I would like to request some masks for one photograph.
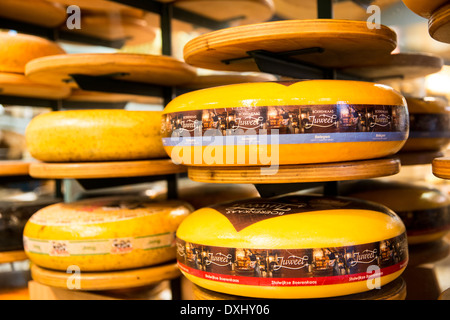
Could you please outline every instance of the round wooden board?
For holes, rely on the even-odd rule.
[[[65,84],[75,88],[78,87],[71,77],[70,74],[80,74],[92,76],[97,76],[119,74],[115,79],[151,84],[166,85],[170,86],[179,85],[192,81],[196,75],[196,70],[183,62],[174,58],[167,56],[140,54],[114,53],[101,53],[87,54],[81,53],[79,54],[67,54],[50,56],[37,59],[30,61],[26,66],[25,74],[31,80],[40,83],[55,85],[60,85]]]
[[[440,158],[435,158],[432,162],[432,173],[437,177],[444,179],[450,179],[450,157],[438,157]]]
[[[71,91],[70,87],[64,86],[55,86],[37,83],[29,80],[25,75],[10,73],[0,73],[0,94],[4,95],[13,96],[17,96],[30,98],[53,99],[62,99],[67,97],[70,95]]]
[[[450,3],[446,4],[434,12],[429,19],[428,25],[429,27],[429,33],[432,38],[438,41],[445,43],[450,43]]]
[[[450,300],[450,288],[449,288],[445,290],[439,295],[438,300]]]
[[[317,0],[305,0],[301,1],[293,0],[274,0],[276,14],[285,19],[312,19],[317,18]],[[366,12],[366,8],[352,1],[333,1],[333,18],[338,19],[363,20],[365,21],[372,15],[367,13]],[[379,6],[383,15],[383,10],[402,0],[374,0],[369,4]]]
[[[344,162],[318,164],[296,165],[286,165],[280,166],[271,174],[262,174],[261,167],[257,166],[239,167],[200,167],[188,166],[188,175],[191,180],[199,182],[220,183],[248,183],[253,184],[288,183],[318,182],[351,180],[372,178],[393,175],[400,171],[400,161],[396,158],[383,158],[381,159],[367,160]]]
[[[190,83],[183,86],[184,88],[193,89],[201,89],[225,85],[243,83],[253,82],[276,81],[277,77],[273,76],[273,75],[261,73],[262,74],[242,74],[235,73],[231,74],[219,74],[199,75]]]
[[[0,176],[27,176],[29,173],[29,168],[31,164],[31,162],[19,160],[1,160],[0,163]]]
[[[146,43],[150,43],[156,38],[156,30],[153,26],[149,25],[145,19],[141,18],[124,16],[124,15],[85,14],[81,16],[81,22],[82,28],[78,29],[69,29],[65,26],[61,27],[64,31],[76,34],[94,37],[100,39],[110,41],[126,39],[125,45],[138,45]]]
[[[0,7],[0,16],[9,19],[33,24],[44,27],[56,27],[65,22],[67,16],[65,7],[50,1],[42,0],[1,0]]]
[[[450,246],[448,242],[443,239],[438,240],[426,243],[411,245],[408,246],[409,255],[408,268],[416,267],[425,264],[433,263],[446,258],[450,252]]]
[[[353,21],[322,19],[314,20],[288,20],[262,23],[222,29],[201,35],[188,42],[184,47],[184,58],[187,63],[193,66],[209,69],[232,71],[259,71],[254,59],[245,59],[233,61],[227,65],[224,60],[249,57],[247,51],[264,50],[274,52],[282,52],[317,47],[323,48],[324,52],[291,56],[291,58],[314,64],[318,66],[338,68],[362,66],[372,59],[376,59],[383,55],[389,55],[396,47],[396,34],[390,28],[383,26],[379,29],[368,29],[365,21]]]
[[[129,161],[94,162],[76,163],[50,163],[38,162],[30,164],[29,172],[30,176],[35,178],[52,179],[85,179],[108,178],[151,176],[171,174],[181,173],[186,171],[185,167],[175,164],[169,159],[159,159],[155,160]]]
[[[371,80],[392,79],[411,79],[423,77],[440,71],[444,64],[443,59],[437,56],[430,54],[408,53],[396,53],[398,54],[387,55],[377,58],[369,60],[369,64],[354,68],[343,68],[341,72]]]
[[[406,283],[403,278],[399,277],[393,281],[380,288],[381,289],[367,291],[362,293],[343,296],[328,298],[323,298],[318,300],[404,300],[406,297]],[[195,300],[247,300],[251,298],[230,295],[212,291],[193,284],[192,289]],[[252,298],[255,300],[264,300],[262,299]]]
[[[10,263],[18,261],[23,261],[29,259],[23,250],[18,250],[16,251],[10,251],[0,252],[0,264],[6,263]]]
[[[142,10],[131,7],[120,3],[115,1],[105,0],[51,0],[52,2],[57,3],[66,7],[74,4],[81,8],[82,12],[89,11],[99,13],[105,13],[109,14],[120,13],[128,16],[137,17],[142,17],[144,13]]]
[[[79,272],[79,290],[111,290],[129,288],[139,287],[167,280],[175,279],[181,275],[176,263],[166,264],[136,269],[106,272]],[[63,271],[58,271],[42,268],[34,264],[30,267],[33,280],[45,285],[61,288],[67,288],[68,281],[73,281],[74,277],[74,273],[67,273]]]
[[[79,89],[73,89],[70,95],[64,100],[75,102],[100,102],[109,103],[132,102],[144,104],[148,104],[163,105],[163,99],[159,97],[143,96],[125,94],[111,93],[91,91],[87,91]]]
[[[226,21],[230,20],[231,25],[242,25],[267,21],[275,14],[274,5],[272,0],[174,0],[174,6],[206,17],[218,21]]]

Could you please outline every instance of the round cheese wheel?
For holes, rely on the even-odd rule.
[[[42,38],[30,35],[18,34],[10,32],[0,32],[0,72],[8,72],[25,74],[25,65],[30,61],[37,58],[51,55],[64,54],[65,52],[60,46],[53,42]]]
[[[408,135],[408,118],[405,98],[388,86],[365,82],[337,80],[309,80],[311,81],[259,82],[228,85],[194,91],[178,96],[169,103],[163,111],[162,137],[165,150],[175,163],[193,166],[235,166],[322,163],[378,158],[394,154],[403,147]]]
[[[384,206],[350,198],[293,195],[275,198],[254,198],[224,203],[195,211],[181,223],[177,231],[177,260],[181,271],[190,281],[199,286],[216,292],[258,298],[320,298],[346,295],[363,292],[388,283],[395,279],[403,272],[408,260],[408,250],[404,224],[396,214]]]
[[[71,162],[128,160],[158,158],[166,157],[159,132],[161,124],[161,111],[100,110],[73,110],[71,111],[59,111],[44,113],[32,119],[26,129],[25,136],[28,150],[33,157],[44,162]]]
[[[57,270],[65,270],[72,265],[77,265],[81,271],[103,271],[129,269],[153,265],[175,259],[175,232],[179,224],[193,210],[187,203],[179,201],[172,201],[156,202],[147,198],[129,196],[127,197],[107,197],[88,199],[70,203],[59,203],[44,208],[36,212],[29,220],[25,226],[23,234],[25,252],[31,261],[37,265],[45,268]]]
[[[403,0],[403,3],[412,11],[418,15],[419,15],[425,18],[429,18],[436,9],[443,5],[448,1],[446,0]]]
[[[406,97],[409,112],[410,130],[408,139],[401,151],[438,151],[446,149],[450,142],[450,111],[445,100],[439,98],[431,97],[420,98]]]
[[[364,180],[365,181],[352,182],[339,188],[342,195],[348,196],[364,200],[376,202],[386,206],[393,210],[402,220],[405,225],[407,231],[408,241],[410,245],[434,241],[440,239],[446,235],[450,229],[450,197],[438,189],[425,186],[392,181]]]

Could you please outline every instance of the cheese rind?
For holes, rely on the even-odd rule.
[[[401,149],[407,139],[409,122],[405,99],[390,87],[364,82],[329,80],[313,80],[308,81],[264,82],[228,85],[191,92],[177,97],[170,102],[163,112],[162,134],[164,147],[168,155],[177,163],[194,166],[234,166],[318,163],[369,159],[392,155]]]
[[[161,111],[100,110],[76,110],[74,111],[59,111],[42,114],[32,119],[27,127],[25,136],[28,149],[31,155],[38,160],[49,162],[104,161],[167,158],[162,145],[160,133],[160,127]]]
[[[382,285],[391,281],[400,275],[406,266],[408,253],[404,225],[392,211],[382,206],[346,198],[328,198],[312,196],[294,196],[268,199],[250,199],[231,202],[195,211],[181,223],[177,231],[177,258],[180,269],[187,278],[199,286],[218,292],[258,298],[315,298],[336,296],[368,291],[367,267],[380,268],[384,274],[379,279]],[[390,250],[397,247],[396,255]]]
[[[59,45],[43,38],[29,35],[8,33],[9,32],[0,32],[0,72],[7,72],[24,74],[25,70],[25,65],[30,61],[37,58],[51,55],[64,54],[65,52]]]
[[[109,197],[107,198],[89,199],[71,203],[61,203],[46,207],[35,213],[26,224],[24,231],[24,242],[25,252],[33,263],[42,267],[58,270],[66,270],[69,265],[78,265],[82,271],[103,271],[127,269],[148,266],[175,259],[174,237],[176,229],[181,222],[192,210],[191,206],[184,202],[176,201],[155,202],[147,198],[129,197]]]

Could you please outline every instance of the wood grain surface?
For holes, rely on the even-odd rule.
[[[437,10],[433,13],[429,19],[429,32],[432,38],[438,41],[445,43],[450,43],[450,2],[449,2]]]

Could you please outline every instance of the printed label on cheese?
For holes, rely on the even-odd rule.
[[[348,283],[358,281],[363,281],[374,276],[373,272],[368,272],[370,266],[377,266],[379,271],[376,276],[384,276],[400,270],[406,266],[408,259],[408,252],[406,236],[404,233],[396,237],[376,242],[342,247],[311,248],[305,249],[270,249],[232,248],[213,246],[208,246],[184,241],[177,238],[177,261],[182,271],[200,278],[223,282],[248,285],[267,286],[312,286]]]
[[[65,257],[79,255],[97,255],[120,254],[126,254],[138,249],[143,250],[150,250],[171,247],[175,247],[175,233],[168,233],[158,234],[139,237],[131,237],[111,239],[75,240],[53,240],[35,239],[24,236],[23,239],[25,251],[32,253],[53,256]]]
[[[349,209],[356,209],[377,211],[388,215],[393,216],[393,212],[383,206],[372,203],[370,205],[366,202],[354,199],[336,198],[305,196],[300,197],[296,196],[285,196],[274,199],[268,199],[260,198],[239,200],[228,203],[224,203],[213,206],[211,208],[223,214],[232,224],[238,232],[246,227],[263,220],[280,216],[305,212],[324,210]]]
[[[428,114],[410,113],[409,117],[410,121],[410,131],[409,138],[450,138],[450,114]]]
[[[424,234],[429,234],[446,230],[450,230],[450,208],[447,206],[443,207],[430,209],[419,210],[401,211],[396,212],[401,219],[406,227],[408,236],[414,236]]]
[[[334,105],[305,105],[246,107],[223,108],[178,112],[163,115],[162,125],[163,145],[168,146],[225,145],[237,145],[270,143],[267,137],[274,134],[279,135],[276,143],[283,144],[373,141],[397,141],[407,139],[408,121],[404,106],[332,104]],[[225,139],[232,136],[234,139]]]

